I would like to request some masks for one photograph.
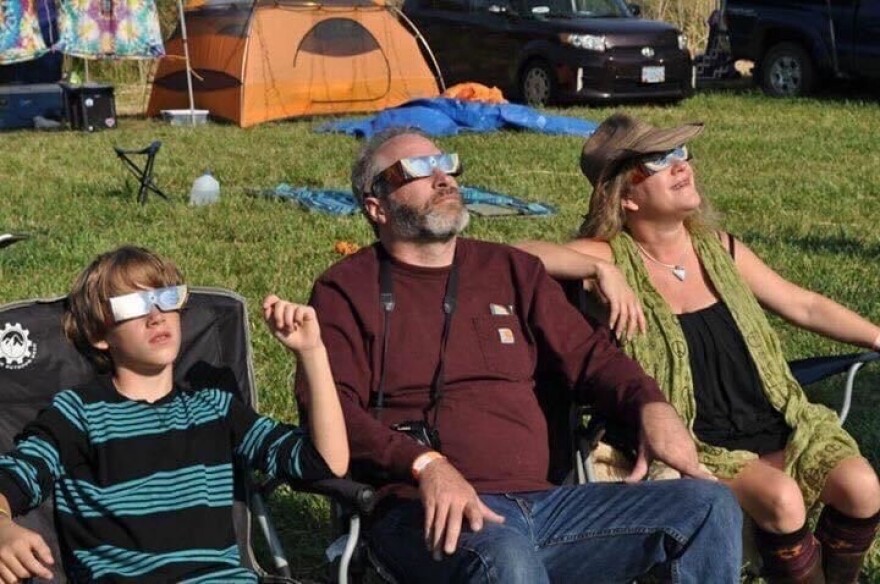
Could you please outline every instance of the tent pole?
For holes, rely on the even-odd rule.
[[[186,69],[186,75],[190,115],[190,121],[192,126],[196,125],[195,119],[194,98],[192,84],[192,73],[188,45],[186,24],[184,15],[183,0],[178,0],[178,5],[180,22]]]

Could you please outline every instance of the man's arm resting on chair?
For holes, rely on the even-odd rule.
[[[9,503],[5,496],[0,493],[0,582],[10,583],[34,576],[46,579],[52,579],[52,572],[45,566],[54,564],[50,549],[39,534],[18,525],[13,521]]]

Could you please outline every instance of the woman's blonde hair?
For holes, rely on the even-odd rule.
[[[64,333],[77,349],[88,357],[101,372],[112,371],[113,365],[109,353],[95,348],[93,344],[105,338],[107,332],[115,324],[109,302],[110,298],[145,287],[157,288],[184,284],[184,278],[174,263],[144,248],[132,246],[123,246],[95,258],[89,266],[78,275],[68,296],[63,322]]]
[[[632,184],[633,176],[637,171],[638,159],[632,159],[619,164],[614,171],[599,180],[591,195],[588,210],[578,231],[578,237],[600,239],[608,242],[626,228],[626,211],[621,204]],[[706,197],[701,194],[699,208],[683,221],[689,232],[712,230],[716,228],[718,217],[716,212]]]

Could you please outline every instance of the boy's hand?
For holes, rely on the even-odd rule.
[[[263,302],[264,318],[269,329],[280,342],[293,351],[300,353],[306,352],[323,346],[320,334],[320,329],[315,311],[312,307],[282,300],[275,295],[268,295]]]
[[[16,583],[28,578],[37,577],[48,580],[52,580],[52,572],[46,567],[54,564],[50,549],[41,536],[35,532],[18,525],[8,518],[0,517],[0,582],[7,584]]]

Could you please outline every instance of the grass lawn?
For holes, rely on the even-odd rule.
[[[219,123],[193,129],[172,127],[158,121],[124,117],[116,130],[96,134],[17,132],[0,134],[0,231],[27,231],[35,237],[0,251],[0,302],[65,293],[75,275],[96,254],[128,241],[150,247],[177,260],[192,284],[230,287],[245,296],[254,317],[266,292],[305,302],[313,279],[340,257],[333,249],[338,240],[368,245],[373,235],[362,217],[340,218],[308,213],[288,203],[250,196],[249,190],[270,188],[282,182],[319,187],[348,187],[349,164],[359,144],[350,137],[313,133],[320,120],[274,123],[245,130]],[[876,100],[852,101],[841,99],[770,100],[756,93],[702,93],[675,107],[624,107],[660,126],[703,119],[708,129],[692,144],[701,191],[723,212],[726,228],[740,237],[785,277],[833,297],[880,323],[880,270],[877,266],[880,251],[880,105]],[[559,215],[546,219],[473,218],[469,235],[505,243],[533,237],[562,241],[572,236],[586,207],[589,189],[576,164],[583,139],[506,132],[486,135],[468,135],[438,140],[443,147],[460,153],[465,164],[464,183],[556,205]],[[298,548],[292,560],[298,574],[315,574],[326,537],[326,506],[316,499],[282,494],[274,504],[289,549]],[[255,317],[252,330],[261,411],[288,420],[296,419],[288,381],[293,362]],[[111,146],[143,147],[153,140],[163,141],[156,165],[156,181],[174,200],[169,203],[152,197],[146,206],[136,205],[132,185]],[[880,459],[880,425],[873,416],[880,399],[874,392],[880,380],[880,367],[862,374],[848,426],[875,467]],[[780,325],[787,354],[792,358],[827,352],[844,352],[851,349]],[[221,180],[221,203],[193,209],[185,204],[190,184],[207,167]],[[555,112],[600,121],[613,109],[571,108]],[[880,581],[880,553],[873,553],[868,571],[871,581]],[[823,388],[818,399],[834,401],[832,388]]]

